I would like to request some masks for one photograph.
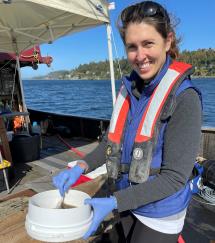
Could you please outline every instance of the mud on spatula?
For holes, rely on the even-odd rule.
[[[64,209],[75,208],[77,207],[73,205],[68,203],[65,203],[65,193],[64,196],[63,195],[57,204],[56,208],[59,209]]]
[[[66,195],[62,196],[61,197],[57,202],[57,204],[55,208],[57,209],[61,209],[63,205],[65,197],[65,196]]]

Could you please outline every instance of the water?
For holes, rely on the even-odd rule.
[[[193,82],[198,89],[202,92],[203,104],[203,124],[204,126],[208,126],[215,127],[215,78],[203,78],[201,79],[194,79]]]
[[[109,80],[102,80],[104,81],[96,80],[24,80],[24,89],[27,107],[39,110],[64,114],[69,114],[79,116],[101,118],[105,118],[109,119],[111,117],[112,107],[111,84]],[[193,79],[193,83],[200,89],[203,95],[203,102],[204,110],[203,125],[215,127],[215,78],[203,78],[199,79]],[[116,89],[118,90],[120,86],[120,81],[116,81]]]

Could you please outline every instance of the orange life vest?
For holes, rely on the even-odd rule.
[[[156,145],[157,137],[159,133],[160,125],[162,116],[169,112],[170,107],[172,107],[173,98],[177,89],[187,76],[193,73],[193,69],[191,65],[185,63],[173,61],[165,74],[153,92],[148,102],[137,130],[133,150],[132,159],[129,170],[129,181],[137,183],[142,183],[148,179],[150,172],[150,163],[151,165],[153,151]],[[122,140],[124,130],[130,106],[130,99],[125,86],[122,85],[116,101],[111,119],[108,136],[108,140],[106,154],[106,164],[109,177],[117,179],[121,170],[120,164]]]

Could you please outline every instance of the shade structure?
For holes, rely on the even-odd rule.
[[[108,9],[108,5],[106,1],[102,0],[24,0],[12,0],[8,1],[0,1],[0,52],[14,52],[18,53],[35,45],[35,44],[50,43],[59,38],[91,27],[109,22]],[[3,2],[9,2],[7,4]]]
[[[61,37],[99,25],[105,24],[109,24],[108,3],[104,0],[28,0],[0,0],[0,52],[16,53],[21,90],[24,110],[26,110],[23,89],[20,72],[20,65],[18,56],[22,51],[30,48],[37,44],[50,43]],[[111,80],[113,93],[113,99],[115,102],[115,88],[113,70],[113,60],[109,53],[110,59]],[[110,44],[110,32],[109,34],[109,46]]]

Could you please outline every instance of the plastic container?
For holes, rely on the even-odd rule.
[[[12,157],[14,163],[21,163],[30,162],[36,160],[40,158],[40,135],[38,134],[31,134],[33,135],[27,134],[15,134],[13,138],[11,142],[10,141],[10,146]]]
[[[7,138],[9,142],[12,141],[14,133],[13,131],[7,131]]]
[[[33,134],[37,134],[41,135],[41,129],[40,125],[37,125],[39,124],[35,121],[34,121],[31,128]]]
[[[26,217],[25,226],[28,234],[33,238],[41,241],[50,242],[64,242],[73,240],[81,238],[87,231],[92,221],[93,214],[90,206],[84,204],[84,200],[91,197],[89,195],[83,192],[75,190],[71,190],[65,195],[64,203],[76,206],[75,208],[71,208],[65,209],[57,208],[61,199],[60,195],[58,190],[50,190],[52,191],[47,191],[37,194],[30,198],[29,203],[28,213]]]

